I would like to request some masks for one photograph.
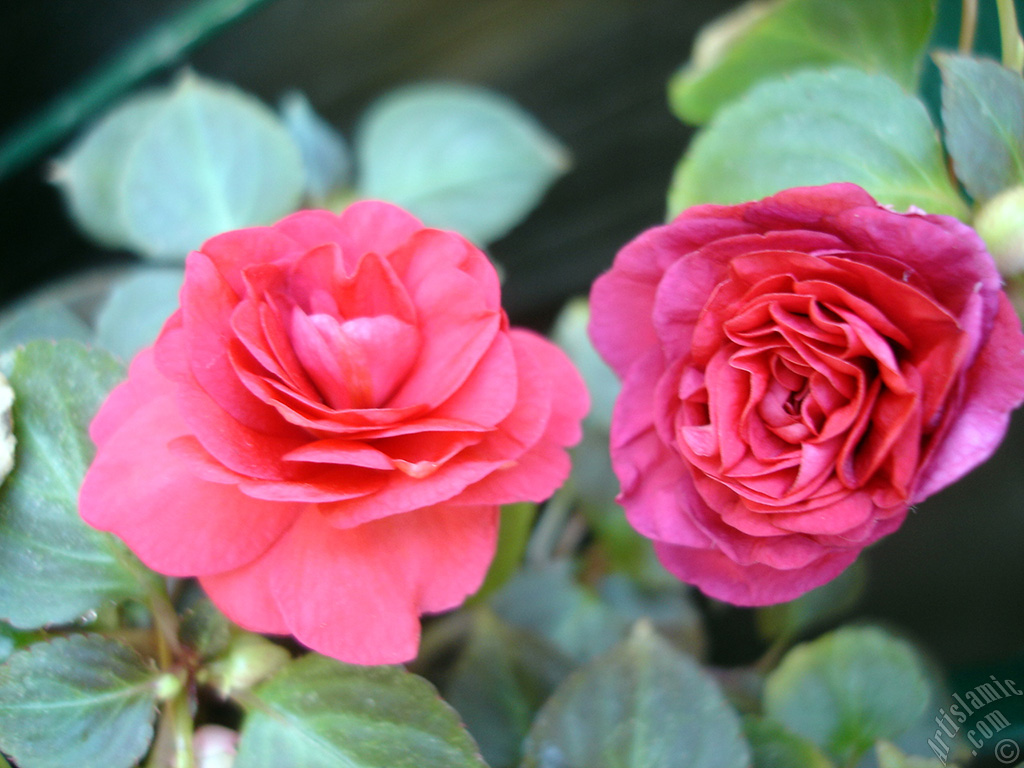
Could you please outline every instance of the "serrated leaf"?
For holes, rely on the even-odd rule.
[[[1013,186],[1024,184],[1024,81],[1020,74],[1009,70],[994,61],[955,54],[937,54],[935,58],[942,74],[942,114],[946,141],[957,176],[971,195],[979,201],[984,201]]]
[[[450,707],[443,703],[430,683],[397,667],[363,667],[348,665],[312,653],[289,664],[271,680],[255,689],[246,700],[247,709],[234,768],[417,768],[486,768],[473,742]]]
[[[537,204],[549,185],[568,168],[566,151],[530,116],[507,98],[482,89],[463,86],[431,84],[407,87],[388,95],[371,106],[361,122],[355,144],[359,174],[357,189],[362,197],[383,199],[406,208],[430,226],[457,231],[479,244],[486,244],[506,233]]]
[[[141,595],[140,575],[148,572],[115,537],[88,527],[77,514],[78,489],[95,450],[86,428],[107,393],[124,374],[121,365],[104,351],[89,350],[75,342],[54,343],[38,341],[12,352],[6,373],[15,392],[14,423],[18,446],[14,470],[0,490],[0,616],[21,629],[69,622],[106,601]]]
[[[925,667],[915,649],[904,641],[874,627],[852,627],[833,632],[812,642],[796,646],[767,678],[765,690],[765,713],[794,732],[811,740],[842,764],[863,753],[878,739],[893,737],[914,725],[928,701],[929,693]]]
[[[536,636],[505,624],[491,612],[485,609],[475,612],[468,640],[450,674],[445,690],[447,701],[458,711],[491,768],[504,768],[519,764],[522,743],[539,708],[574,665],[570,660]]]
[[[65,154],[55,162],[52,177],[62,193],[74,222],[83,232],[102,245],[110,247],[126,247],[130,241],[125,225],[121,184],[130,149],[158,112],[166,99],[164,92],[151,90],[135,94],[109,112],[72,145]]]
[[[491,606],[497,615],[514,626],[533,632],[547,640],[569,657],[579,662],[586,661],[608,650],[624,636],[629,626],[627,620],[615,613],[591,591],[573,580],[570,562],[560,561],[545,566],[521,571],[492,600]]]
[[[627,641],[571,675],[542,708],[525,743],[523,768],[746,768],[750,760],[749,749],[741,733],[739,717],[728,704],[712,679],[691,659],[675,650],[645,625],[640,625]]]
[[[96,320],[96,343],[126,361],[130,360],[139,350],[153,343],[167,318],[176,310],[179,304],[179,293],[185,274],[179,269],[164,269],[145,269],[134,272],[114,285]]]
[[[280,104],[280,111],[283,122],[299,149],[302,157],[305,174],[305,187],[307,195],[320,206],[349,183],[352,163],[350,151],[342,135],[317,114],[303,93],[293,90],[283,97]]]
[[[914,205],[931,213],[966,216],[966,207],[947,174],[940,142],[922,101],[904,92],[896,82],[883,75],[870,75],[847,67],[820,72],[804,71],[782,80],[765,81],[719,112],[709,126],[698,136],[677,167],[669,194],[670,215],[699,203],[732,204],[766,197],[783,189],[843,181],[858,183],[882,203],[904,210]]]
[[[302,194],[304,174],[301,156],[293,140],[275,115],[255,98],[234,88],[192,75],[183,77],[133,144],[126,162],[120,187],[126,233],[136,249],[145,255],[160,259],[180,260],[214,234],[234,229],[271,223],[296,209]]]
[[[743,722],[744,732],[753,753],[753,761],[752,768],[832,768],[832,764],[813,743],[788,731],[780,724],[763,717],[747,716]]]
[[[161,675],[154,665],[129,648],[113,640],[93,635],[73,635],[33,645],[12,655],[0,668],[0,748],[24,768],[64,768],[70,764],[80,768],[130,768],[144,754],[153,736],[153,723]]]
[[[914,92],[935,18],[935,0],[763,0],[752,0],[703,29],[695,43],[693,59],[671,79],[668,98],[673,111],[684,121],[700,124],[709,120],[719,108],[736,99],[756,83],[804,68],[848,64],[871,73],[886,73],[909,92]]]

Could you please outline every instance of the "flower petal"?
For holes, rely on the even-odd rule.
[[[493,554],[497,536],[498,508],[483,506],[449,507],[440,505],[342,530],[331,527],[316,510],[306,510],[273,554],[272,591],[282,616],[297,639],[312,649],[350,663],[369,664],[401,663],[413,659],[417,651],[420,613],[446,610],[456,606],[480,586]]]

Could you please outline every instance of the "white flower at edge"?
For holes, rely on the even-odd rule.
[[[13,432],[12,409],[15,394],[4,376],[0,373],[0,485],[13,468],[16,439]]]

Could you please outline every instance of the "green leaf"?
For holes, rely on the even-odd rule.
[[[100,244],[109,247],[126,247],[130,242],[124,218],[121,182],[132,147],[160,110],[167,97],[162,91],[149,90],[135,94],[109,112],[69,148],[54,164],[50,179],[59,187],[74,222],[82,231]]]
[[[866,581],[866,569],[859,559],[834,579],[794,600],[759,609],[756,616],[759,632],[769,640],[789,640],[836,619],[852,609],[862,594]]]
[[[514,576],[523,560],[538,507],[535,503],[525,502],[502,506],[497,548],[495,556],[489,568],[483,583],[477,593],[470,598],[469,603],[476,604],[484,602]]]
[[[628,640],[597,660],[573,673],[542,708],[525,743],[522,768],[694,768],[744,768],[750,764],[750,752],[740,730],[739,717],[729,706],[713,680],[691,659],[675,650],[644,624],[640,624]]]
[[[753,753],[753,768],[832,768],[832,764],[813,743],[788,731],[781,725],[767,718],[748,716],[743,721],[744,732]]]
[[[518,765],[522,743],[538,710],[573,666],[570,660],[534,635],[507,625],[487,609],[475,612],[468,640],[445,685],[446,700],[457,710],[479,746],[487,764],[495,768]]]
[[[127,235],[136,249],[153,258],[181,260],[209,237],[228,230],[271,223],[296,209],[302,194],[304,172],[300,152],[282,124],[271,111],[253,97],[229,86],[189,75],[182,78],[131,147],[120,183],[121,202]]]
[[[139,350],[153,343],[166,320],[179,307],[179,292],[184,279],[182,270],[153,268],[138,270],[116,283],[96,320],[96,343],[126,361],[131,359]]]
[[[935,19],[935,0],[751,0],[708,26],[697,37],[692,60],[673,77],[669,86],[670,107],[684,121],[700,124],[709,120],[717,110],[741,95],[756,83],[804,68],[847,64],[872,73],[886,73],[909,92],[915,91],[923,58]]]
[[[455,230],[479,244],[489,243],[507,232],[534,208],[550,184],[569,167],[566,152],[536,121],[507,98],[479,88],[438,84],[412,86],[396,91],[373,104],[362,120],[355,142],[359,172],[358,193],[363,197],[384,199],[407,209],[429,226]]]
[[[578,297],[566,303],[555,322],[551,333],[553,341],[565,351],[580,372],[591,396],[591,408],[586,421],[608,430],[610,426],[612,411],[621,387],[618,378],[601,358],[591,343],[587,331],[590,316],[589,303],[586,298]]]
[[[890,742],[882,740],[875,745],[877,759],[879,768],[948,768],[949,764],[934,758],[930,758],[907,755],[895,745]]]
[[[0,748],[14,759],[21,768],[64,768],[70,764],[80,768],[130,768],[145,752],[153,736],[153,723],[159,690],[167,678],[133,650],[112,640],[94,635],[73,635],[33,645],[12,655],[0,669]]]
[[[333,195],[343,189],[350,181],[352,160],[349,149],[341,134],[315,112],[305,95],[297,91],[291,91],[280,100],[280,111],[283,122],[299,149],[303,160],[306,192],[315,204],[322,205]]]
[[[671,215],[699,202],[731,204],[762,198],[786,188],[843,181],[858,183],[880,202],[902,210],[914,205],[932,213],[966,216],[966,208],[946,172],[941,145],[922,101],[904,92],[897,83],[884,75],[870,75],[853,69],[842,68],[821,72],[804,71],[782,80],[766,81],[718,113],[710,125],[697,137],[676,169],[668,199]]]
[[[698,658],[706,651],[706,640],[702,615],[691,599],[691,589],[674,578],[656,587],[639,584],[622,573],[612,573],[601,580],[598,586],[598,593],[608,607],[624,621],[631,625],[642,619],[649,619],[660,636],[671,640],[675,646]]]
[[[108,601],[142,595],[141,579],[147,572],[120,542],[110,535],[88,527],[77,514],[78,490],[95,449],[86,430],[102,399],[123,374],[120,364],[105,352],[88,350],[74,341],[55,343],[36,341],[6,357],[8,378],[15,392],[14,419],[17,450],[14,470],[0,490],[0,616],[22,629],[69,622]]]
[[[592,592],[573,580],[570,562],[560,561],[542,567],[522,571],[503,588],[492,600],[492,607],[499,617],[513,625],[533,632],[546,639],[567,656],[579,662],[586,661],[608,650],[624,636],[629,626],[625,619],[617,615]]]
[[[485,768],[472,740],[455,715],[428,682],[397,667],[363,667],[348,665],[312,653],[286,666],[279,674],[253,691],[244,701],[247,709],[234,768],[380,768]]]
[[[893,737],[914,725],[930,698],[924,664],[913,646],[873,626],[842,629],[792,649],[765,681],[765,713],[794,732],[811,740],[843,764],[863,753],[878,739]]]
[[[935,59],[942,73],[942,117],[946,133],[946,141],[957,176],[971,195],[979,201],[987,200],[1005,189],[1024,183],[1024,80],[1019,74],[1006,69],[994,61],[955,54],[936,54]]]
[[[84,342],[91,341],[93,334],[89,326],[63,303],[57,300],[49,300],[39,301],[29,298],[18,303],[0,315],[0,350],[7,350],[34,340],[47,339],[51,340],[68,339]]]

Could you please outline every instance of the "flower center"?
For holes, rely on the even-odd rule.
[[[419,333],[415,327],[390,315],[384,315],[341,320],[329,314],[319,313],[307,314],[296,306],[292,312],[290,335],[298,358],[326,403],[335,409],[370,408],[383,406],[406,378],[415,361],[419,344]]]

